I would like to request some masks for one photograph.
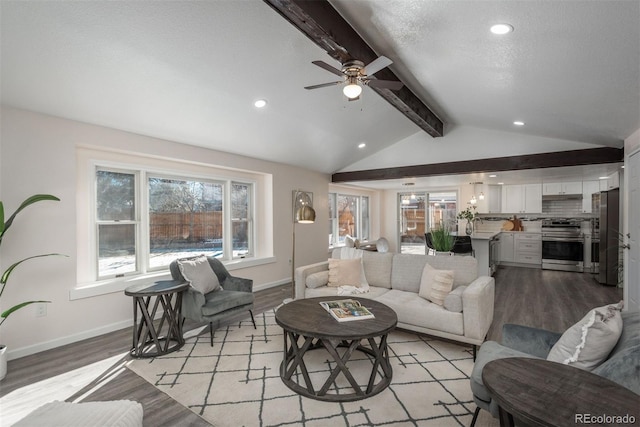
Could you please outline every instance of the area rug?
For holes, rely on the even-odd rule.
[[[399,330],[393,331],[388,338],[390,359],[393,369],[393,378],[389,387],[377,395],[358,401],[337,403],[320,401],[298,395],[283,384],[278,370],[283,356],[283,330],[275,323],[274,312],[270,311],[256,316],[257,330],[253,328],[250,319],[214,331],[214,346],[210,347],[209,334],[189,338],[181,350],[161,357],[132,360],[127,367],[213,425],[221,427],[287,426],[466,426],[470,424],[475,407],[470,389],[469,378],[473,365],[471,348]],[[331,367],[324,349],[310,351],[314,359],[306,363],[311,376],[320,375]],[[358,369],[371,369],[371,361],[364,354],[349,361],[349,367],[356,378]],[[341,386],[339,378],[336,382],[336,393]]]

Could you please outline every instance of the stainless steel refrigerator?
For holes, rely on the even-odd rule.
[[[619,234],[620,230],[619,225],[619,188],[607,191],[603,191],[599,193],[599,209],[598,213],[599,231],[599,265],[598,282],[605,285],[614,286],[618,285],[619,249]]]

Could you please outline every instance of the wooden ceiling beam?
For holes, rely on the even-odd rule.
[[[378,169],[333,173],[331,181],[335,183],[342,182],[367,181],[412,178],[432,176],[509,171],[518,170],[598,164],[615,163],[624,161],[624,149],[608,147],[516,156],[482,159],[453,162]]]
[[[374,51],[333,7],[327,0],[263,0],[289,22],[335,59],[341,63],[354,59],[359,60],[367,64],[379,57]],[[370,87],[408,118],[433,137],[443,137],[444,129],[443,123],[428,106],[421,101],[405,84],[399,91]],[[375,77],[380,79],[402,81],[388,67],[376,73]]]

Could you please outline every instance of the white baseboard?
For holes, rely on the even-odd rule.
[[[16,349],[8,348],[7,352],[8,360],[19,358],[73,343],[126,328],[131,328],[133,324],[133,317],[125,320],[114,323],[85,331],[36,344]]]
[[[292,282],[290,278],[285,278],[287,279],[282,279],[274,282],[266,283],[259,285],[255,285],[253,288],[253,292],[261,291],[264,290]]]

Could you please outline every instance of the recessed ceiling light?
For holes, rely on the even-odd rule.
[[[365,143],[361,143],[358,145],[358,149],[359,148],[361,149],[366,147],[366,144]]]
[[[605,180],[609,178],[606,176],[602,176],[597,179],[601,180]]]
[[[504,185],[504,183],[502,182],[498,182],[498,185]]]
[[[490,30],[493,34],[502,35],[512,32],[515,29],[509,24],[496,24],[492,26],[491,25]]]
[[[526,124],[522,121],[514,121],[513,124],[517,126],[523,126]]]
[[[492,174],[488,176],[491,178],[494,178],[498,176],[496,174]]]
[[[254,106],[257,108],[262,108],[266,106],[267,105],[267,101],[263,99],[259,99],[254,102]]]

